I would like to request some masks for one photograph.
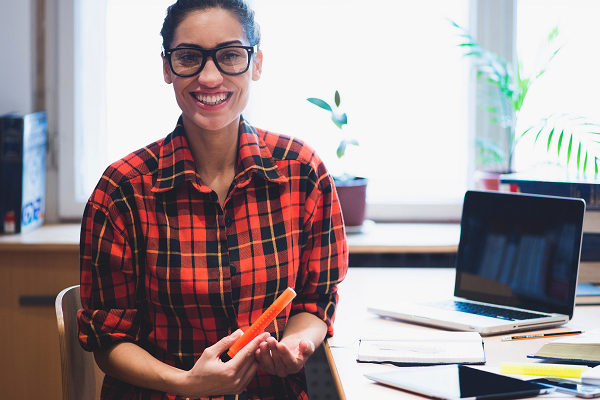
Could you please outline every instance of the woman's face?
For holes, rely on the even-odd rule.
[[[248,103],[250,82],[260,78],[261,70],[262,54],[259,50],[246,73],[233,76],[224,74],[219,71],[210,56],[207,60],[204,67],[198,75],[190,77],[181,77],[172,73],[167,60],[163,56],[163,72],[165,81],[173,86],[177,102],[182,111],[184,127],[188,132],[196,127],[205,130],[218,130],[234,124],[236,133],[240,115]],[[192,12],[182,21],[176,29],[171,48],[179,46],[194,45],[199,46],[204,49],[211,49],[227,45],[249,45],[242,26],[232,14],[222,9],[213,8],[208,10]]]

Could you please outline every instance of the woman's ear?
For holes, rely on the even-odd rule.
[[[253,59],[252,79],[257,82],[260,78],[262,72],[262,68],[263,56],[262,50],[258,50],[258,51],[253,58]]]
[[[167,84],[172,84],[172,79],[170,67],[168,60],[161,53],[161,57],[163,62],[163,75],[164,79]]]

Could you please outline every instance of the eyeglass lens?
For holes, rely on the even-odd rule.
[[[216,51],[214,58],[220,69],[225,73],[236,74],[244,72],[248,68],[250,55],[248,51],[241,47],[226,47]],[[171,55],[171,62],[174,72],[179,75],[193,75],[199,72],[199,69],[203,62],[203,53],[195,49],[173,49]]]

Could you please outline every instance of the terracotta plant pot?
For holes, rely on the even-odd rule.
[[[486,171],[476,170],[474,175],[475,183],[475,188],[478,190],[490,190],[499,191],[499,180],[501,173],[499,172]]]
[[[506,173],[502,172],[484,171],[476,170],[474,175],[475,181],[475,188],[478,190],[491,190],[498,191],[502,189],[502,191],[515,192],[519,192],[518,185],[514,184],[507,185],[506,183],[501,189],[499,182],[501,175]]]
[[[366,191],[368,180],[367,178],[357,177],[347,180],[335,180],[335,183],[346,227],[361,226],[365,220],[366,200]]]

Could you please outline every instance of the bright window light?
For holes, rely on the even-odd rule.
[[[552,28],[558,26],[560,42],[564,46],[549,65],[545,74],[532,85],[522,109],[517,128],[517,134],[549,115],[559,116],[567,113],[569,117],[582,117],[590,123],[600,124],[600,99],[597,95],[600,90],[600,77],[598,71],[600,32],[597,28],[597,21],[600,14],[600,3],[596,0],[519,0],[517,19],[517,50],[523,61],[525,69],[531,68],[541,44]],[[534,146],[535,135],[528,135],[517,145],[516,160],[517,170],[522,171],[538,168],[546,164],[566,166],[567,153],[564,149],[558,158],[556,151],[547,152],[547,136],[542,135],[540,141]],[[571,128],[588,142],[584,134],[588,129],[571,123]],[[575,171],[577,167],[573,156],[568,169]],[[591,145],[596,155],[600,155],[600,148]],[[558,133],[550,147],[556,149]],[[593,165],[588,165],[588,171],[594,172]]]
[[[253,87],[253,96],[244,116],[257,127],[301,138],[314,146],[334,176],[344,169],[369,178],[368,199],[369,204],[444,203],[460,201],[466,189],[469,162],[468,111],[469,65],[461,56],[455,31],[447,20],[452,19],[463,26],[468,26],[469,0],[429,0],[417,1],[375,0],[368,2],[353,0],[254,0],[252,4],[262,29],[264,60],[262,77]],[[164,83],[162,74],[160,30],[165,11],[173,0],[104,0],[106,4],[106,108],[105,157],[99,162],[95,147],[82,149],[82,161],[95,159],[94,173],[86,169],[85,181],[80,184],[82,197],[87,198],[107,165],[132,151],[167,135],[174,127],[180,113],[171,86]],[[334,155],[342,134],[329,119],[327,113],[306,101],[307,97],[318,97],[332,103],[336,89],[341,93],[342,106],[348,115],[348,123],[343,133],[358,140],[361,146],[349,146],[345,168]],[[135,68],[129,69],[123,60],[135,60]]]

